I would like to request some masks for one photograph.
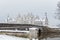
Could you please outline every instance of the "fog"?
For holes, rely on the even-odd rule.
[[[8,13],[10,16],[11,17],[15,17],[15,16],[19,14],[17,13],[23,14],[21,15],[28,13],[28,12],[31,13],[31,12],[35,15],[37,15],[43,18],[44,18],[44,16],[45,14],[43,13],[47,12],[48,14],[49,24],[52,25],[58,24],[60,22],[57,20],[55,20],[54,16],[56,15],[54,13],[56,12],[57,4],[59,0],[0,0],[0,22],[4,22],[4,21],[7,17]],[[53,23],[53,21],[54,21],[54,22]]]

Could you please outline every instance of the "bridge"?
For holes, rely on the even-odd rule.
[[[29,34],[29,28],[37,28],[41,30],[40,32],[47,30],[44,28],[47,26],[42,26],[31,24],[19,24],[7,23],[0,23],[0,32],[4,34],[13,35],[15,35],[22,36],[20,35],[24,36],[25,34],[25,36]],[[43,30],[44,29],[46,30]],[[21,32],[21,30],[22,30],[22,31]]]
[[[0,23],[0,32],[4,34],[13,35],[24,36],[24,34],[26,38],[28,34],[29,36],[29,28],[37,28],[41,30],[40,32],[49,32],[51,29],[52,31],[52,29],[46,26],[42,26],[31,24],[19,24],[7,23]],[[55,28],[54,27],[54,29],[55,29]],[[22,31],[21,32],[21,30],[22,30]],[[39,32],[39,31],[38,30],[38,32]],[[38,35],[39,35],[39,34],[38,33]]]
[[[0,30],[17,30],[15,29],[20,30],[27,30],[25,29],[29,30],[29,28],[36,27],[36,28],[40,28],[41,30],[45,27],[43,26],[42,26],[31,24],[18,24],[6,23],[0,23]]]
[[[0,30],[15,30],[17,32],[16,30],[20,30],[24,31],[22,30],[29,31],[29,28],[33,28],[31,27],[35,28],[39,28],[41,31],[42,32],[53,32],[54,30],[54,32],[58,30],[60,30],[60,28],[50,28],[46,26],[42,26],[31,24],[23,24],[11,23],[0,23]]]

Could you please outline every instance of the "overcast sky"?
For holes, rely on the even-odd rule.
[[[0,22],[1,22],[5,21],[3,20],[6,19],[8,14],[11,16],[9,17],[14,17],[19,13],[23,15],[24,14],[29,13],[27,12],[31,12],[35,15],[38,15],[40,17],[44,17],[44,13],[47,12],[48,13],[49,23],[50,25],[54,25],[58,23],[58,20],[55,20],[54,17],[55,14],[54,14],[56,10],[57,6],[57,4],[59,0],[0,0]]]

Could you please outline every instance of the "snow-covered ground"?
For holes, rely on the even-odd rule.
[[[23,38],[12,36],[4,35],[0,35],[0,40],[30,40],[27,38]]]
[[[19,37],[12,36],[4,35],[0,35],[0,40],[31,40],[29,38],[25,38]],[[34,38],[33,40],[35,40]],[[37,40],[38,40],[38,39],[37,38]]]
[[[22,30],[24,31],[18,30],[0,30],[0,31],[9,32],[24,32],[29,33],[29,31]]]
[[[60,28],[57,26],[52,26],[48,25],[49,28]]]

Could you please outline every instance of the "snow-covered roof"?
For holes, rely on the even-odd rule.
[[[34,20],[36,21],[43,21],[41,18],[39,19]]]
[[[14,19],[12,19],[12,21],[17,21]]]
[[[30,30],[33,29],[31,30],[39,29],[34,27],[33,28],[29,28]]]
[[[42,21],[40,19],[36,19],[35,21]]]
[[[37,19],[34,21],[40,21],[45,22],[45,19]]]
[[[9,32],[24,32],[29,33],[29,31],[22,30],[24,31],[18,30],[0,30],[0,31]]]

